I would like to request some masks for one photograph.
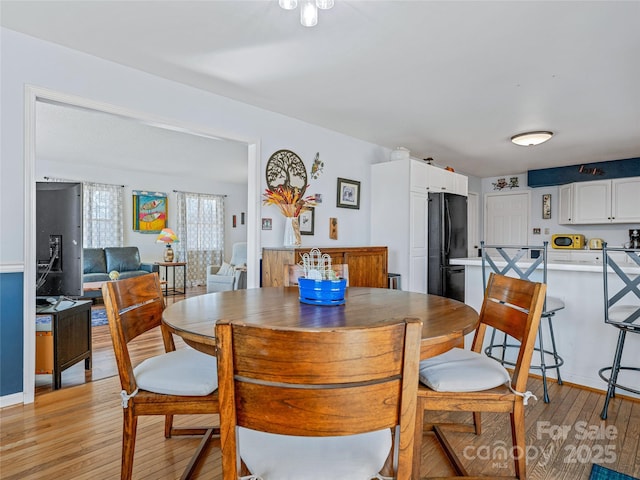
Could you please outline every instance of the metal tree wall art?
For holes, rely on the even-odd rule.
[[[298,155],[289,150],[279,150],[272,154],[267,163],[266,170],[266,183],[270,190],[275,190],[279,187],[284,187],[285,190],[292,190],[294,186],[299,190],[300,196],[304,195],[307,185],[308,178],[306,169],[303,162]]]

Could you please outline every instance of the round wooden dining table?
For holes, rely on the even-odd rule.
[[[163,311],[163,322],[171,332],[181,337],[189,345],[203,352],[215,355],[215,325],[218,320],[236,320],[251,324],[278,327],[319,328],[352,327],[370,326],[405,318],[416,318],[422,320],[421,359],[427,358],[461,344],[464,335],[474,330],[478,322],[478,313],[471,307],[461,302],[440,296],[408,292],[391,289],[356,287],[347,287],[344,306],[324,306],[304,304],[299,301],[298,287],[269,287],[210,293],[192,297],[172,304]]]

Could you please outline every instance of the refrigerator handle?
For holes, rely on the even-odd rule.
[[[448,257],[450,253],[451,235],[451,222],[449,204],[448,200],[445,196],[444,203],[445,216],[446,226],[445,253]]]

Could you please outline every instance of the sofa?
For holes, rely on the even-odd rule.
[[[83,248],[83,283],[106,281],[110,280],[109,273],[116,270],[119,274],[119,279],[129,278],[154,272],[158,272],[158,266],[154,264],[141,262],[138,247],[108,247],[104,248]],[[101,291],[92,291],[84,293],[86,297],[101,297]]]

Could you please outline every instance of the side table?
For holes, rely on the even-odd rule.
[[[50,315],[52,319],[51,330],[53,338],[53,390],[61,388],[61,377],[62,371],[85,359],[85,370],[92,369],[91,301],[76,301],[62,300],[57,306],[51,305],[36,308],[36,315]]]
[[[156,262],[154,263],[163,269],[159,269],[160,279],[164,279],[167,283],[164,283],[164,295],[184,295],[186,292],[186,262]],[[176,287],[176,268],[182,269],[182,290],[178,290]],[[171,271],[171,288],[169,288],[169,271]]]

